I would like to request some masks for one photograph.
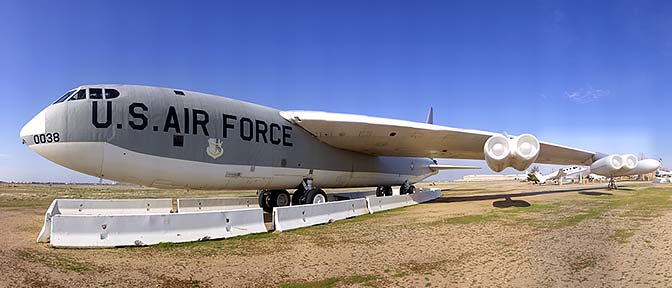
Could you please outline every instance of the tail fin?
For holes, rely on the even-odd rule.
[[[426,123],[429,124],[433,124],[433,107],[430,106],[430,107],[427,118]]]
[[[540,184],[541,184],[545,183],[548,179],[548,176],[544,176],[538,171],[537,171],[533,173]]]

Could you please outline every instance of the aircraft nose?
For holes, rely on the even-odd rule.
[[[31,119],[28,123],[24,125],[20,132],[20,137],[23,143],[30,143],[27,145],[36,144],[31,140],[34,135],[44,134],[46,129],[46,122],[45,111],[43,110]]]

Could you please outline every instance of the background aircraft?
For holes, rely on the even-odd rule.
[[[605,154],[539,141],[535,136],[528,134],[512,136],[484,131],[453,128],[431,124],[365,116],[314,111],[282,111],[247,102],[190,91],[134,85],[85,85],[67,92],[29,121],[20,132],[22,142],[47,159],[66,167],[96,177],[155,187],[178,187],[196,189],[260,189],[260,205],[268,212],[272,207],[325,202],[327,198],[322,188],[376,186],[379,195],[392,195],[392,186],[400,185],[400,194],[415,193],[413,184],[446,169],[465,168],[438,164],[434,158],[483,159],[493,171],[500,172],[509,166],[522,171],[534,163],[589,166],[594,173],[612,176],[659,166],[659,161],[649,159],[640,161],[632,155]],[[291,197],[287,189],[296,189]],[[431,110],[427,121],[432,122]]]
[[[534,173],[535,177],[536,177],[539,184],[543,184],[550,180],[558,180],[565,176],[569,176],[574,174],[583,172],[588,171],[587,167],[574,166],[567,168],[562,168],[546,175],[543,175],[538,171]]]
[[[656,177],[672,177],[672,172],[663,170],[662,169],[658,169],[657,171],[656,169]]]
[[[589,167],[583,167],[575,166],[567,168],[563,168],[544,176],[540,172],[535,172],[535,175],[539,183],[542,184],[549,180],[556,180],[561,181],[561,178],[567,176],[574,175],[578,173],[589,174],[589,176],[595,179],[606,178],[610,179],[609,188],[617,188],[613,179],[614,177],[646,174],[655,171],[658,178],[658,169],[661,165],[660,162],[652,159],[637,160],[633,155],[628,155],[624,155],[625,161],[637,162],[634,169],[623,169],[615,171],[600,169],[596,171],[591,170]]]

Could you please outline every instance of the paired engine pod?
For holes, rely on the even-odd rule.
[[[498,134],[490,137],[486,142],[484,146],[484,157],[490,169],[496,172],[500,172],[509,166],[521,171],[526,169],[538,158],[540,145],[536,137],[530,134],[525,134],[515,137],[508,138],[502,135]]]
[[[623,165],[622,170],[627,171],[632,170],[636,168],[638,164],[638,160],[636,156],[632,154],[625,154],[627,155],[622,155],[623,159]]]
[[[522,171],[526,169],[533,164],[537,158],[539,154],[540,146],[538,139],[534,136],[530,134],[524,134],[514,138],[515,142],[515,149],[512,149],[512,155],[511,166],[517,170]]]
[[[591,172],[599,175],[610,176],[614,175],[614,174],[624,167],[625,163],[624,157],[620,155],[616,154],[612,154],[596,161],[590,166]]]
[[[508,158],[510,157],[509,139],[503,136],[498,134],[490,137],[486,142],[484,146],[484,155],[486,162],[491,169],[496,172],[500,172],[509,166]]]

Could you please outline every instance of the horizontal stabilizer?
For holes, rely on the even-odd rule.
[[[435,171],[442,170],[454,170],[473,169],[482,169],[482,167],[474,166],[464,166],[446,165],[434,164],[430,164],[429,167],[430,169]]]

